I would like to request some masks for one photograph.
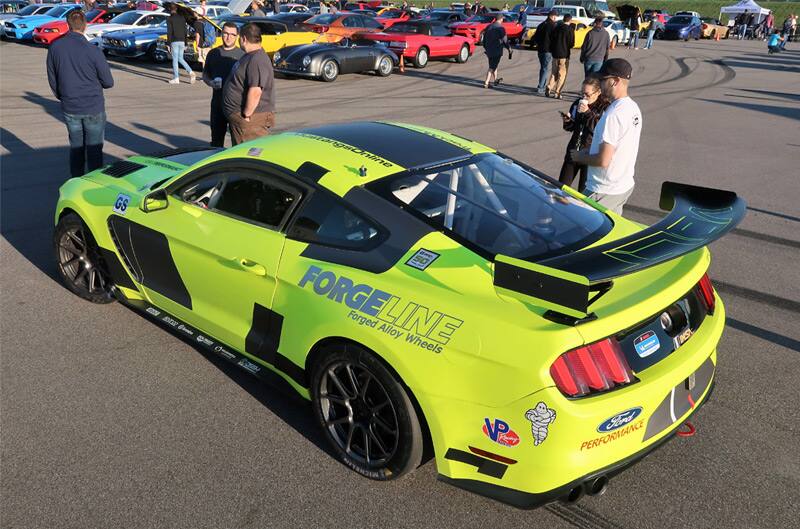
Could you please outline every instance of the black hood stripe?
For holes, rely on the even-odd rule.
[[[392,124],[373,122],[358,122],[352,123],[329,125],[299,130],[298,132],[327,138],[366,151],[405,168],[410,168],[430,165],[451,159],[469,156],[471,152],[455,145],[426,134]]]

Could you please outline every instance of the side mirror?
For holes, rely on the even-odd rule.
[[[168,198],[166,190],[162,188],[154,191],[146,195],[141,202],[140,208],[143,212],[148,213],[155,211],[166,209],[168,206]]]

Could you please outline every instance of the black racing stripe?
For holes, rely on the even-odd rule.
[[[378,156],[405,168],[423,166],[470,155],[470,152],[455,145],[429,135],[391,124],[371,122],[356,122],[303,129],[297,132],[319,136],[340,142]]]
[[[112,251],[102,247],[99,247],[100,252],[104,263],[113,283],[118,286],[128,288],[134,290],[138,290],[126,271],[116,254]]]
[[[280,339],[283,320],[283,316],[272,310],[257,303],[254,303],[252,323],[245,341],[245,351],[274,365]]]
[[[187,308],[192,310],[192,300],[173,259],[167,238],[164,234],[116,215],[112,215],[108,220],[119,243],[125,247],[126,258],[133,267],[139,266],[140,273],[136,274],[140,283],[158,293]]]
[[[503,477],[508,466],[498,462],[483,458],[471,453],[453,448],[449,448],[445,455],[445,459],[456,461],[477,467],[478,474],[479,473],[500,479]]]
[[[380,197],[360,187],[354,187],[343,197],[344,201],[352,205],[371,218],[378,219],[388,232],[388,237],[376,247],[369,250],[356,250],[332,247],[311,242],[301,255],[305,258],[339,264],[375,273],[383,273],[391,268],[423,237],[433,231],[433,228]]]

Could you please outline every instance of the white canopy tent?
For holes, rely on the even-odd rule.
[[[770,11],[770,10],[761,7],[753,0],[742,0],[736,4],[730,6],[722,7],[720,11],[720,19],[723,14],[728,14],[730,19],[734,19],[736,15],[746,12],[756,14],[756,23],[760,22],[764,18],[765,18]]]

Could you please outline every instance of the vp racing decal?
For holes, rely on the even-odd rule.
[[[488,418],[484,418],[484,423],[482,429],[483,432],[488,438],[497,443],[504,446],[513,447],[518,445],[520,441],[519,435],[514,431],[511,428],[508,423],[500,419],[496,419],[492,421]]]
[[[297,284],[302,289],[310,288],[317,295],[326,297],[330,300],[344,305],[351,309],[347,317],[360,325],[388,335],[393,338],[435,353],[441,353],[454,334],[462,325],[464,321],[439,311],[434,310],[409,300],[405,300],[386,291],[381,290],[364,283],[357,284],[350,278],[343,276],[336,276],[333,272],[311,265]]]
[[[531,430],[534,442],[534,446],[538,446],[545,441],[548,435],[548,429],[550,424],[554,422],[556,418],[556,414],[555,410],[550,408],[541,400],[534,408],[530,409],[526,412],[525,416],[531,423]]]

